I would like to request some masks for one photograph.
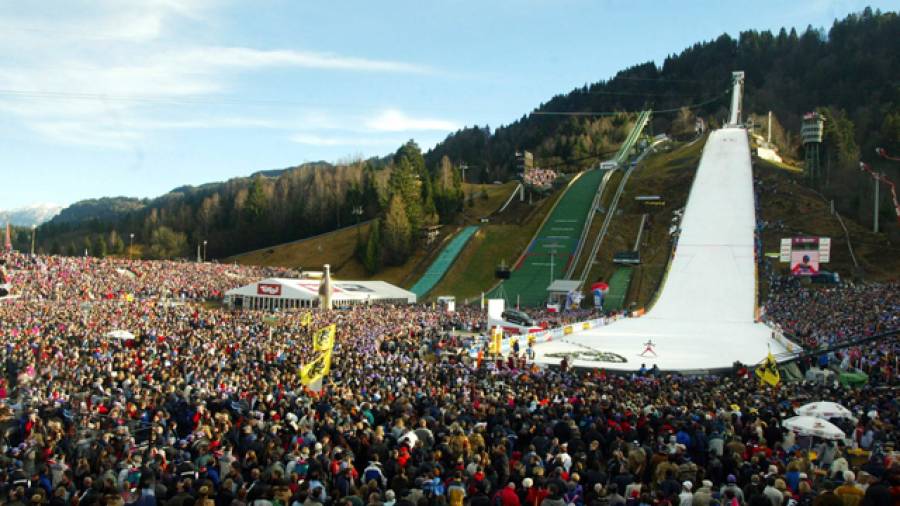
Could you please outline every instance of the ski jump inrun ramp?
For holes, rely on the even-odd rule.
[[[605,326],[536,345],[537,363],[558,364],[565,356],[573,366],[606,368],[613,370],[636,370],[643,364],[671,371],[709,370],[730,368],[736,360],[751,365],[765,358],[770,348],[774,354],[785,353],[785,347],[772,338],[772,329],[755,321],[756,291],[756,272],[754,252],[755,213],[749,143],[746,129],[728,126],[710,134],[690,193],[673,259],[658,300],[648,313],[642,317],[620,319]],[[648,340],[653,341],[655,353],[642,353]]]
[[[537,363],[558,364],[566,357],[573,366],[632,371],[644,365],[667,371],[710,371],[730,368],[737,360],[747,365],[758,363],[771,352],[776,355],[785,354],[789,343],[775,339],[771,328],[756,321],[756,271],[754,247],[755,211],[750,150],[748,134],[741,124],[741,101],[744,73],[735,71],[729,124],[709,136],[692,186],[681,224],[681,232],[658,300],[645,316],[617,320],[608,325],[535,346]],[[648,342],[652,342],[653,352],[646,352]]]

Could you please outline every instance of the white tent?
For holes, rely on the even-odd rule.
[[[834,418],[838,418],[855,419],[852,412],[848,409],[840,404],[828,401],[820,401],[807,404],[794,410],[799,415],[825,419]]]
[[[225,302],[235,307],[251,309],[289,309],[318,307],[320,279],[310,279],[268,278],[225,292]],[[381,281],[342,281],[332,280],[333,292],[332,299],[334,307],[349,306],[360,304],[408,304],[416,302],[416,294],[391,284]]]
[[[807,416],[796,416],[785,420],[782,423],[785,429],[789,430],[801,436],[813,436],[831,440],[840,440],[846,437],[841,429],[829,422],[823,419]]]

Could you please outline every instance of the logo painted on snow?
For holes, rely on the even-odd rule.
[[[275,284],[259,283],[257,286],[257,292],[259,295],[276,296],[281,296],[281,285]]]

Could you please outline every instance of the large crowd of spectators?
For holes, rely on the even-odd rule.
[[[540,189],[547,189],[551,187],[556,179],[559,177],[559,173],[550,169],[544,169],[534,168],[526,171],[525,170],[524,179],[525,184]]]
[[[109,258],[48,256],[40,255],[33,256],[11,253],[4,256],[6,268],[10,273],[9,283],[16,286],[18,295],[28,299],[73,300],[93,300],[103,298],[113,298],[129,294],[138,298],[166,297],[197,300],[222,298],[225,288],[241,285],[265,277],[289,277],[297,275],[288,269],[224,264],[210,262],[150,261]]]
[[[239,311],[199,303],[254,278],[290,273],[226,265],[11,256],[6,267],[14,297],[0,301],[0,365],[0,502],[13,505],[261,506],[450,504],[563,506],[568,505],[889,505],[900,501],[900,462],[896,461],[898,410],[895,344],[857,351],[875,362],[866,385],[853,389],[831,384],[787,383],[772,389],[744,376],[614,375],[603,372],[535,368],[522,357],[475,360],[465,351],[480,340],[482,314],[476,306],[449,313],[424,305],[356,307],[346,311],[314,312],[308,325],[305,311],[268,313]],[[798,288],[787,282],[774,287],[767,315],[793,333],[826,343],[896,325],[897,285],[869,285],[806,293],[804,304],[795,304]],[[838,421],[848,437],[838,443],[797,437],[780,426],[795,406],[813,400],[837,401],[855,412],[856,420]],[[338,327],[332,369],[320,392],[302,386],[297,369],[312,356],[310,332],[332,322]],[[568,317],[544,312],[537,319],[556,324]],[[131,332],[133,340],[113,331]]]
[[[878,283],[860,282],[821,287],[814,287],[798,276],[772,277],[771,294],[766,304],[766,315],[781,326],[785,333],[797,337],[807,348],[840,344],[848,340],[877,334],[900,327],[900,282]]]

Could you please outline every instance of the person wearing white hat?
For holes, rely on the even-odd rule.
[[[693,494],[692,492],[693,486],[692,482],[688,481],[684,481],[682,484],[682,490],[678,497],[679,501],[679,506],[692,506],[693,500]]]

